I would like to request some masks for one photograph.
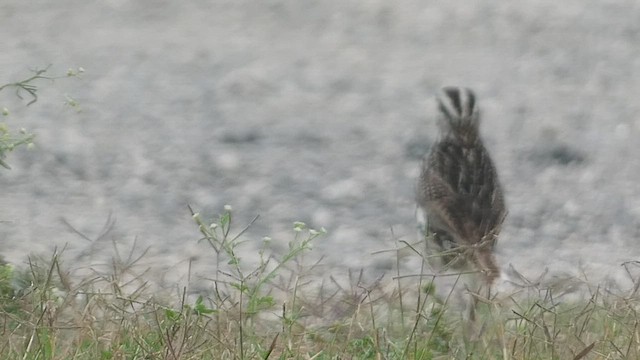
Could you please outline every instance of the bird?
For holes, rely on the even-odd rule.
[[[489,289],[501,274],[494,255],[494,248],[507,213],[503,192],[493,160],[485,147],[479,131],[480,113],[475,94],[471,89],[462,87],[444,87],[437,98],[439,137],[423,160],[418,180],[416,199],[416,213],[421,241],[426,241],[427,262],[440,273],[452,270],[471,276],[465,284],[471,296],[467,303],[467,317],[474,321],[479,288]]]

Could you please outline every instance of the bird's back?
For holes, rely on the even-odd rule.
[[[489,252],[494,244],[506,213],[502,191],[492,159],[483,144],[478,130],[479,124],[479,114],[475,96],[471,90],[463,88],[445,88],[438,99],[440,138],[433,146],[429,154],[424,161],[418,184],[417,200],[419,209],[423,212],[429,227],[428,231],[435,235],[435,245],[442,251],[461,246],[483,245],[488,249],[479,253]],[[488,263],[480,266],[485,268],[494,277],[497,269],[491,258],[485,261],[475,259],[476,262]]]

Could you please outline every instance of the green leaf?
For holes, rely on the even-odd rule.
[[[196,301],[194,308],[194,312],[199,315],[206,314],[210,314],[216,312],[216,310],[207,307],[204,303],[204,301],[203,296],[199,296],[197,300]]]
[[[230,216],[231,216],[229,212],[225,212],[220,218],[220,223],[221,227],[226,228],[229,224],[230,220]]]
[[[165,311],[165,315],[169,320],[174,321],[174,322],[179,320],[181,314],[178,312],[172,309],[166,309]]]

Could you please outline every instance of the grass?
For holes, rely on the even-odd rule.
[[[314,231],[299,221],[295,223],[287,253],[278,256],[268,253],[269,238],[265,238],[258,265],[244,264],[241,255],[245,227],[236,232],[232,209],[227,206],[220,216],[209,220],[192,210],[193,218],[201,235],[199,241],[208,243],[218,270],[211,276],[209,291],[201,294],[190,293],[187,284],[178,295],[166,294],[152,288],[143,278],[132,271],[137,259],[130,255],[124,259],[117,251],[110,270],[78,279],[65,270],[64,253],[56,251],[47,259],[30,258],[24,270],[7,265],[0,266],[0,358],[9,359],[451,359],[640,359],[639,300],[634,291],[626,295],[615,295],[601,288],[587,289],[587,296],[570,301],[559,297],[552,287],[527,286],[535,295],[504,294],[481,305],[479,312],[481,330],[473,340],[463,335],[461,317],[450,296],[442,300],[434,297],[433,285],[427,281],[397,276],[392,282],[381,279],[366,284],[362,272],[350,272],[346,283],[330,277],[324,282],[314,275],[317,263],[305,266],[304,254],[310,251],[314,240],[324,234],[324,229]]]

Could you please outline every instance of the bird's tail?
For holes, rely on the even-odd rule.
[[[475,95],[471,89],[459,87],[444,87],[437,98],[439,114],[439,124],[442,134],[447,137],[453,137],[465,143],[474,143],[478,140],[479,114]]]

